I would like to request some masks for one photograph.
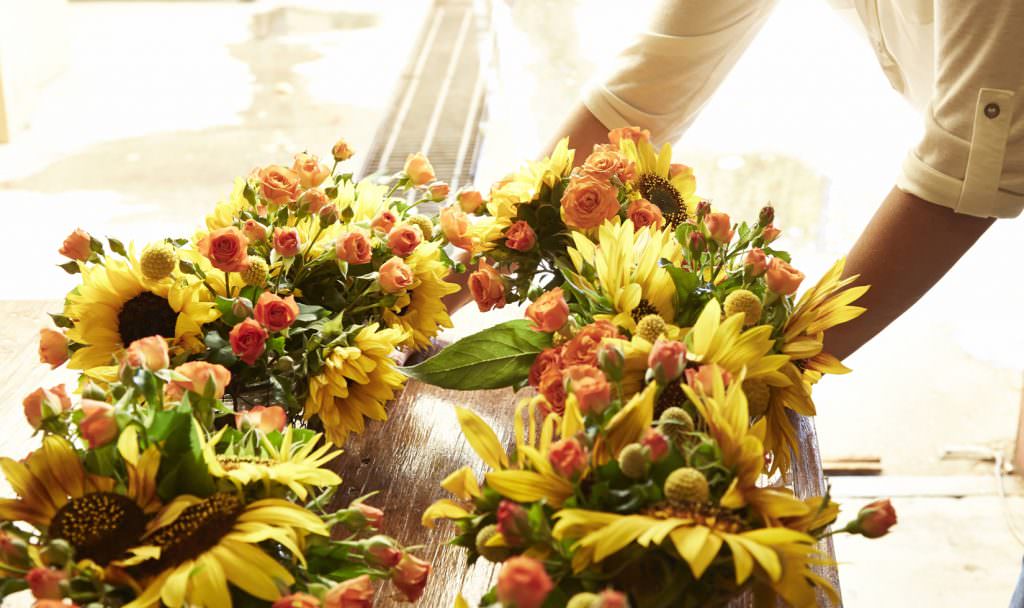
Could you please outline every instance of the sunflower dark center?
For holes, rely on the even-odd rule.
[[[642,196],[647,200],[659,207],[668,225],[674,228],[688,219],[683,198],[679,191],[666,179],[660,176],[652,174],[643,174],[638,178],[637,187]]]
[[[635,308],[631,311],[631,316],[634,322],[639,323],[640,320],[649,315],[657,315],[659,312],[656,307],[651,304],[648,300],[642,298]]]
[[[162,556],[157,560],[147,561],[132,571],[143,576],[154,574],[195,558],[216,546],[233,528],[244,507],[241,501],[235,495],[222,493],[185,508],[173,522],[156,530],[143,539],[144,544],[160,547]]]
[[[235,456],[219,455],[217,458],[218,461],[225,470],[230,471],[238,469],[243,464],[253,464],[269,466],[275,462],[269,459],[251,456]]]
[[[158,335],[167,338],[174,338],[177,314],[171,307],[166,299],[150,292],[144,291],[130,300],[126,301],[118,315],[118,328],[123,344],[127,346],[137,339]]]
[[[48,530],[49,537],[63,539],[75,547],[75,559],[89,559],[102,566],[122,556],[127,549],[138,541],[145,529],[145,515],[139,506],[129,498],[118,494],[101,492],[73,499],[59,509],[53,518]]]
[[[678,508],[666,502],[659,502],[643,510],[642,514],[658,519],[666,520],[671,518],[686,519],[693,521],[697,525],[705,526],[711,529],[733,534],[745,531],[748,527],[741,519],[731,512],[710,504],[696,504],[682,508]]]
[[[663,412],[672,407],[678,407],[686,409],[689,413],[690,408],[686,407],[690,401],[682,389],[680,381],[674,381],[668,383],[662,390],[657,399],[654,409],[654,418],[658,419]]]

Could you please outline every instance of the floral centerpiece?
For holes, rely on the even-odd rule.
[[[441,299],[458,288],[444,280],[453,264],[442,250],[435,219],[415,212],[420,203],[445,199],[449,187],[435,180],[429,162],[419,154],[411,156],[404,171],[382,179],[355,180],[337,168],[353,154],[343,140],[333,147],[333,168],[306,153],[296,155],[292,167],[267,166],[237,180],[229,199],[218,204],[192,239],[168,239],[147,245],[140,252],[111,238],[106,245],[80,230],[68,237],[61,252],[71,259],[63,268],[82,277],[82,283],[68,294],[62,314],[52,315],[62,332],[47,331],[51,364],[69,355],[68,366],[96,382],[113,382],[128,343],[154,335],[167,339],[174,362],[206,361],[227,367],[233,374],[227,394],[244,404],[283,404],[291,420],[313,419],[335,445],[342,445],[350,432],[362,432],[365,418],[384,420],[385,406],[405,381],[391,357],[396,348],[421,349],[451,320]]]
[[[420,597],[430,566],[378,531],[384,514],[361,500],[330,513],[325,510],[341,478],[324,466],[340,454],[311,430],[287,426],[285,410],[276,405],[237,413],[236,424],[214,432],[206,425],[232,378],[224,366],[206,361],[189,361],[173,367],[166,341],[156,335],[131,343],[123,354],[119,379],[104,386],[85,385],[81,399],[72,400],[61,386],[36,390],[24,400],[25,417],[41,434],[40,446],[20,461],[0,458],[0,465],[16,496],[0,500],[0,597],[28,588],[40,607],[69,605],[142,608],[152,606],[265,607],[370,605],[376,592],[372,581],[391,579],[409,601]]]

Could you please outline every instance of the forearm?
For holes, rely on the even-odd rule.
[[[575,162],[579,165],[590,153],[596,144],[608,143],[608,129],[584,104],[579,103],[575,109],[571,112],[556,132],[556,136],[544,149],[542,156],[548,155],[563,137],[569,137],[569,147],[576,150]]]
[[[826,335],[825,350],[841,359],[851,354],[881,331],[922,297],[945,274],[991,225],[994,220],[955,213],[950,209],[929,203],[913,195],[894,189],[887,197],[849,253],[845,269],[846,276],[860,274],[858,283],[871,285],[871,289],[857,304],[867,308],[867,312],[856,320],[830,330]]]

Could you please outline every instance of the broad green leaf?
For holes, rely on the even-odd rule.
[[[482,390],[512,386],[528,377],[530,368],[539,352],[551,346],[551,335],[530,329],[529,320],[516,320],[500,324],[462,339],[443,350],[433,357],[415,366],[400,368],[408,376],[439,387],[462,390]]]

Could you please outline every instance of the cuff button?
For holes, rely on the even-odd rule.
[[[986,105],[984,109],[985,116],[990,119],[994,119],[999,116],[1001,110],[999,105],[993,102]]]

